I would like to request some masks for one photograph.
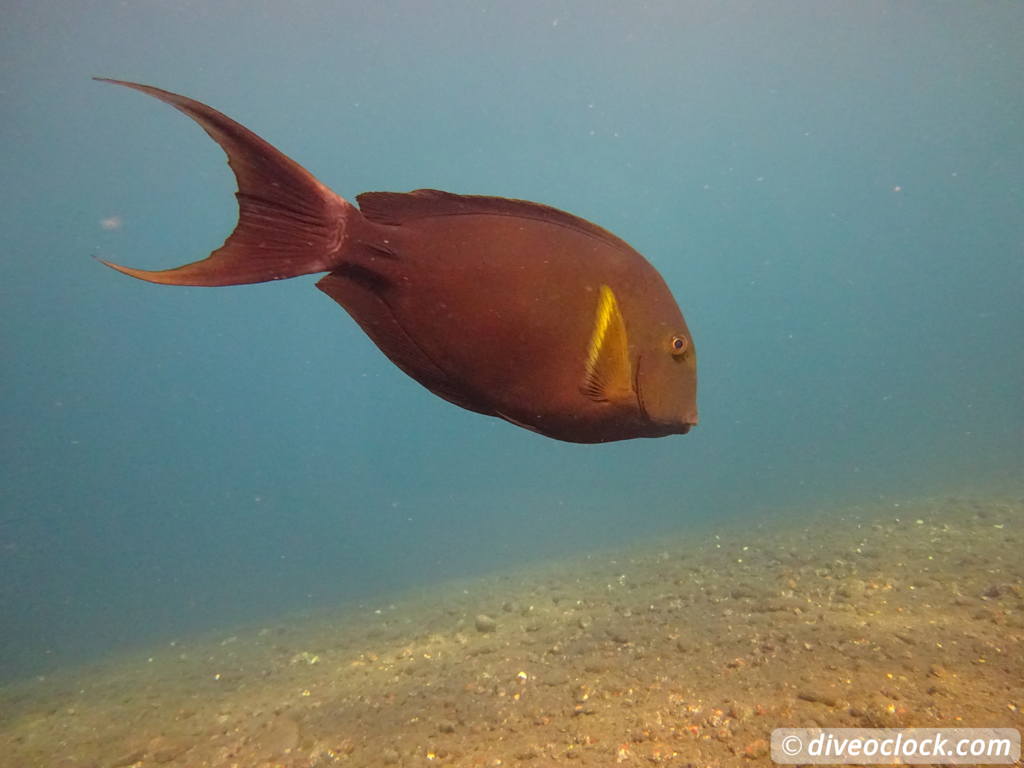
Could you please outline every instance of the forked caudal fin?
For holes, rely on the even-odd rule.
[[[204,259],[172,269],[151,271],[126,267],[104,261],[109,266],[123,273],[149,282],[174,285],[219,286],[261,282],[332,270],[339,265],[346,227],[352,215],[359,215],[353,206],[318,181],[306,170],[255,134],[221,113],[197,101],[150,86],[103,78],[94,79],[125,86],[150,95],[173,106],[196,121],[223,148],[237,180],[238,190],[239,222],[223,246]]]

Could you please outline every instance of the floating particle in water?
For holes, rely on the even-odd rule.
[[[107,231],[116,231],[121,229],[123,224],[121,217],[115,215],[101,219],[99,223],[101,228]]]

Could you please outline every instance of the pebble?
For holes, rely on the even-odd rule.
[[[862,598],[866,591],[866,584],[863,580],[855,578],[851,578],[844,581],[838,589],[836,594],[848,600],[856,600]]]
[[[149,745],[150,756],[155,763],[162,764],[173,761],[189,748],[186,744],[171,741],[164,737],[158,737],[151,741]]]
[[[553,670],[540,675],[538,682],[544,686],[557,686],[567,684],[570,678],[568,674],[561,670]]]
[[[116,758],[110,764],[111,768],[122,768],[131,765],[140,761],[146,756],[146,749],[135,749]]]
[[[837,698],[831,693],[817,689],[802,689],[798,692],[797,697],[802,700],[816,703],[820,703],[833,708],[837,706],[838,702]]]
[[[1000,615],[998,612],[990,608],[985,607],[979,609],[972,614],[972,618],[976,620],[989,621],[995,621]]]
[[[752,708],[747,705],[739,703],[734,703],[729,707],[728,715],[738,722],[742,722],[750,718],[753,712]]]
[[[768,741],[762,738],[748,743],[744,748],[742,753],[744,758],[753,759],[758,759],[767,756],[769,752],[769,745]]]
[[[617,643],[624,644],[630,642],[630,637],[628,632],[625,627],[619,626],[612,626],[607,629],[607,633],[610,639]]]
[[[750,606],[750,610],[756,612],[797,612],[802,609],[803,604],[797,600],[789,598],[770,598]]]
[[[485,633],[494,632],[497,628],[497,623],[495,619],[485,614],[478,614],[475,619],[475,627],[478,632]]]
[[[580,684],[573,687],[572,694],[574,702],[578,703],[582,703],[590,699],[593,690],[587,684]]]
[[[300,737],[299,726],[297,722],[286,715],[275,720],[260,738],[261,752],[264,759],[271,759],[290,752],[298,746]]]
[[[747,584],[743,584],[733,588],[730,592],[730,597],[733,599],[756,599],[764,596],[763,591]]]

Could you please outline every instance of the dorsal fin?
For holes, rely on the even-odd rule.
[[[632,250],[628,244],[608,231],[586,220],[555,208],[530,201],[497,197],[455,194],[433,189],[421,189],[406,193],[384,192],[366,192],[357,196],[358,205],[363,215],[372,221],[383,224],[396,226],[412,220],[431,217],[481,214],[517,217],[545,221],[581,232],[627,250]]]

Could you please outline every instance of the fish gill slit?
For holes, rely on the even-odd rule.
[[[636,397],[639,409],[644,418],[650,420],[644,401],[639,381],[642,358],[642,355],[638,355],[635,365],[633,379],[633,387]]]

